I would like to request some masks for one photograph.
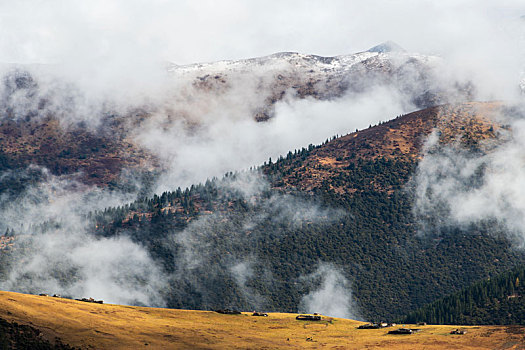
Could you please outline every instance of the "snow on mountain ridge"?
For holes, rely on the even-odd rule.
[[[411,59],[424,60],[428,62],[441,60],[437,57],[398,51],[389,52],[371,51],[365,51],[353,54],[333,56],[328,57],[294,52],[281,52],[261,57],[235,60],[225,60],[213,62],[199,63],[184,65],[178,65],[173,63],[169,65],[168,71],[172,73],[188,73],[197,72],[202,73],[206,71],[214,72],[221,71],[241,71],[259,66],[259,67],[272,68],[289,65],[296,68],[316,68],[320,71],[336,71],[343,72],[350,69],[354,65],[374,57],[381,60],[402,59]]]
[[[337,98],[347,93],[363,93],[377,86],[388,86],[394,93],[398,92],[418,107],[425,107],[438,103],[444,103],[444,90],[458,88],[443,85],[437,72],[443,64],[439,57],[410,53],[399,50],[383,50],[369,51],[329,57],[291,52],[281,52],[262,57],[193,64],[180,66],[173,64],[168,67],[169,74],[189,82],[201,91],[223,94],[230,89],[241,86],[243,90],[252,89],[263,101],[256,109],[256,119],[264,120],[272,116],[272,105],[283,98],[285,94],[292,93],[300,98],[309,97],[322,100]]]

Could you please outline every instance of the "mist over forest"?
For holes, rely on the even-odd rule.
[[[0,169],[0,289],[19,292],[59,294],[73,298],[91,297],[113,303],[191,309],[232,309],[315,313],[364,320],[394,319],[465,287],[525,263],[524,164],[525,6],[514,0],[498,6],[489,1],[429,2],[408,1],[401,3],[332,1],[331,6],[297,1],[250,4],[237,1],[211,2],[49,2],[24,1],[0,4]]]

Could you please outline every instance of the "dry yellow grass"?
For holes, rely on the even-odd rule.
[[[307,322],[295,320],[295,314],[270,313],[268,317],[252,317],[248,312],[241,315],[224,315],[213,312],[164,309],[88,303],[71,300],[6,292],[0,292],[0,317],[21,323],[30,324],[43,331],[48,338],[60,337],[66,343],[86,349],[278,349],[283,348],[316,349],[320,348],[333,349],[524,349],[525,328],[519,327],[491,326],[475,327],[461,327],[468,330],[467,335],[451,335],[450,331],[458,327],[450,326],[421,326],[422,332],[412,335],[386,335],[389,329],[361,330],[355,328],[363,322],[350,320],[324,317],[322,322]]]

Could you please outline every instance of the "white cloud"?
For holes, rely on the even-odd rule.
[[[320,285],[314,290],[303,296],[300,303],[299,308],[300,312],[304,311],[310,313],[319,313],[327,316],[344,318],[359,319],[359,315],[352,294],[350,284],[344,276],[341,270],[330,264],[324,263],[320,263],[316,271],[303,279],[310,282],[320,280]]]
[[[30,186],[15,200],[8,203],[3,201],[0,213],[2,229],[5,230],[5,225],[15,230],[18,236],[16,242],[17,249],[12,252],[12,265],[6,278],[0,282],[0,287],[5,290],[32,293],[56,293],[77,298],[84,297],[92,297],[113,303],[165,306],[165,302],[161,293],[166,282],[166,277],[144,247],[125,236],[105,238],[91,234],[91,223],[84,217],[89,211],[102,210],[107,206],[115,206],[130,201],[132,197],[113,192],[90,189],[80,184],[53,176],[44,172],[47,180],[38,185]],[[48,228],[41,229],[41,224]]]
[[[525,246],[525,192],[523,188],[525,181],[525,160],[523,156],[525,149],[525,122],[519,112],[502,116],[511,126],[510,131],[505,132],[493,149],[486,154],[473,153],[453,145],[439,145],[435,134],[428,140],[423,160],[419,164],[414,180],[416,195],[414,210],[417,216],[425,223],[430,220],[435,225],[423,226],[421,233],[430,235],[435,230],[448,225],[466,225],[484,220],[495,220],[507,227],[511,239],[521,246]]]

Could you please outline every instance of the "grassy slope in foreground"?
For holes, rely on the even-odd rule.
[[[355,329],[361,322],[350,320],[324,317],[322,322],[307,322],[295,320],[295,314],[271,313],[269,317],[253,317],[246,313],[242,315],[224,315],[208,311],[198,311],[163,309],[87,303],[72,300],[4,292],[0,292],[0,317],[13,321],[28,323],[39,329],[48,337],[58,336],[71,345],[87,349],[188,348],[224,349],[229,348],[255,349],[268,348],[319,348],[360,349],[364,348],[379,349],[448,349],[452,348],[477,349],[509,348],[522,344],[525,328],[514,326],[509,327],[497,326],[463,327],[469,331],[466,335],[450,335],[453,326],[421,326],[422,332],[412,335],[386,335],[389,329],[367,330]]]

